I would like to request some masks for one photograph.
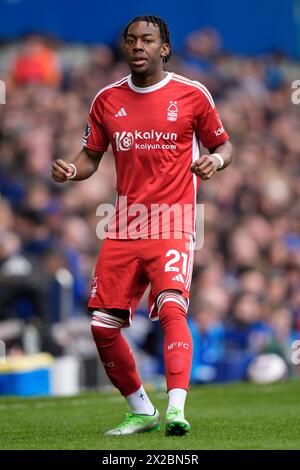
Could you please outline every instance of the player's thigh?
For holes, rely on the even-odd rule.
[[[180,291],[184,296],[188,298],[192,277],[194,253],[193,249],[194,245],[193,239],[182,234],[182,238],[175,238],[172,235],[169,239],[150,240],[148,252],[145,256],[145,268],[148,277],[151,283],[151,291],[154,298],[161,292],[165,290],[173,290]]]
[[[117,311],[118,316],[125,316],[124,311],[128,312],[132,310],[136,301],[143,293],[146,287],[143,270],[140,263],[136,241],[128,240],[122,240],[106,239],[102,246],[96,265],[88,307],[95,310],[104,309],[111,311]]]

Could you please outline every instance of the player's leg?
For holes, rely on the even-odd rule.
[[[141,380],[136,369],[135,360],[127,342],[121,333],[121,329],[126,320],[121,311],[103,309],[93,312],[92,317],[91,329],[98,352],[106,373],[111,382],[120,392],[124,397],[129,396],[141,387]]]
[[[121,328],[129,326],[132,314],[140,298],[143,294],[148,282],[142,275],[142,269],[136,255],[135,248],[135,243],[131,241],[105,240],[98,259],[88,308],[93,311],[92,331],[102,363],[110,380],[127,400],[132,412],[127,421],[117,428],[109,432],[109,434],[130,434],[156,428],[159,424],[159,414],[154,408],[142,386],[136,367],[135,360],[127,342],[121,333]]]
[[[167,290],[160,293],[157,299],[157,306],[160,323],[162,327],[164,335],[164,357],[168,397],[168,406],[166,414],[166,435],[183,435],[190,431],[190,426],[184,415],[184,408],[189,384],[192,361],[192,337],[187,322],[187,312],[188,302],[179,291],[173,290]]]
[[[121,329],[125,322],[128,316],[128,312],[120,310],[111,310],[102,308],[100,311],[94,311],[91,327],[92,331],[99,355],[107,375],[113,384],[127,400],[131,413],[121,425],[107,432],[108,435],[132,434],[138,432],[154,430],[159,429],[159,414],[151,402],[142,384],[138,373],[133,355],[127,342],[121,333]]]
[[[169,401],[167,412],[167,421],[166,434],[182,435],[189,431],[190,427],[184,417],[184,406],[189,384],[192,360],[192,337],[187,322],[187,311],[190,286],[191,282],[193,261],[193,241],[191,237],[188,243],[185,237],[177,239],[171,237],[170,239],[151,240],[151,248],[145,258],[145,267],[152,287],[149,299],[150,316],[153,320],[159,318],[164,334],[164,358],[166,374],[166,378]]]

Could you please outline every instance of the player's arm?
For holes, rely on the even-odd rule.
[[[73,161],[69,163],[61,159],[57,159],[52,166],[52,178],[57,182],[64,182],[71,179],[77,181],[85,180],[95,173],[98,168],[100,162],[104,152],[95,151],[85,148],[83,148]]]
[[[229,140],[225,141],[225,142],[214,148],[209,149],[209,155],[205,154],[203,155],[191,165],[191,171],[204,180],[210,179],[216,172],[225,169],[232,161],[232,155],[233,149],[231,144]]]

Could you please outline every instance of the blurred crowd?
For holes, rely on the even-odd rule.
[[[265,352],[276,352],[287,360],[292,375],[298,372],[291,362],[292,345],[300,336],[300,108],[291,101],[292,81],[300,78],[300,65],[276,50],[259,58],[233,56],[223,51],[221,40],[216,31],[207,28],[189,35],[184,49],[173,55],[169,70],[204,83],[214,96],[220,116],[235,148],[233,164],[225,171],[202,183],[197,200],[205,205],[205,246],[195,253],[195,259],[189,317],[194,343],[192,381],[201,383],[244,378],[248,364],[255,355]],[[91,101],[99,89],[129,73],[119,47],[71,45],[49,38],[31,35],[20,41],[1,45],[0,64],[0,78],[6,82],[6,104],[0,106],[0,336],[7,341],[9,353],[14,354],[43,349],[57,356],[66,352],[96,354],[84,326],[89,324],[86,306],[94,265],[101,242],[96,235],[98,204],[115,201],[115,173],[113,156],[110,151],[106,153],[96,174],[87,181],[60,185],[51,181],[51,163],[57,158],[71,159],[78,153]],[[159,325],[146,321],[145,299],[143,299],[130,332],[126,332],[133,344],[148,361],[145,375],[162,371],[162,337]],[[27,343],[20,332],[26,331]]]

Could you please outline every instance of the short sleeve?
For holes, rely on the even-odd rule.
[[[199,92],[197,92],[197,100],[195,100],[195,130],[198,138],[206,149],[210,149],[218,146],[225,142],[229,137],[221,121],[215,106],[212,96],[204,85],[199,85]]]
[[[90,150],[99,151],[103,152],[107,150],[109,144],[109,140],[105,131],[103,124],[103,108],[101,105],[100,101],[96,99],[92,104],[89,116],[89,120],[87,124],[86,129],[82,141],[82,146]]]

